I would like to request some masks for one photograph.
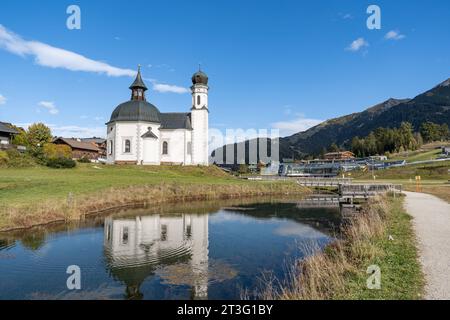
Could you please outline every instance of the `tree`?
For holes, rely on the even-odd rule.
[[[423,139],[426,143],[435,141],[440,140],[441,132],[440,133],[441,129],[440,126],[432,122],[428,121],[424,123],[423,123],[420,128],[420,132],[423,138]]]
[[[439,131],[440,131],[440,139],[443,140],[448,140],[450,137],[450,133],[448,125],[445,123],[446,124],[442,124]]]
[[[399,129],[398,128],[401,144],[401,146],[406,150],[415,150],[416,146],[416,143],[414,137],[412,124],[408,122],[402,122]]]
[[[49,127],[42,123],[35,123],[30,126],[27,131],[27,146],[28,150],[32,156],[36,158],[39,163],[44,164],[45,162],[45,156],[43,151],[43,147],[46,143],[50,143],[52,139],[52,135],[51,131]]]
[[[367,155],[375,155],[377,152],[377,140],[375,135],[372,131],[367,137],[365,140],[366,149],[367,151]]]
[[[20,146],[27,146],[27,134],[25,130],[23,128],[12,125],[11,127],[19,132],[18,134],[14,135],[13,139],[12,140],[12,144]]]
[[[325,147],[323,147],[320,153],[319,157],[320,159],[324,159],[325,157],[325,153],[326,155],[327,151]]]
[[[423,139],[421,134],[419,133],[421,132],[416,132],[415,135],[415,139],[417,143],[417,148],[420,148],[423,144]]]
[[[352,152],[358,157],[364,157],[365,155],[365,151],[363,147],[363,143],[364,139],[361,139],[357,136],[352,139],[351,148]]]
[[[29,146],[32,147],[43,147],[45,143],[50,143],[52,139],[52,134],[50,128],[45,125],[46,124],[40,123],[36,123],[31,125],[28,129],[27,134],[27,141]]]
[[[328,150],[330,152],[339,152],[340,150],[340,149],[337,145],[337,144],[333,142],[329,147]]]

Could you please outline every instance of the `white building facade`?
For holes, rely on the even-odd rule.
[[[132,92],[131,100],[121,104],[114,110],[107,125],[107,164],[127,164],[150,165],[171,164],[194,165],[208,165],[209,154],[208,147],[208,120],[209,116],[208,101],[208,76],[200,70],[192,76],[192,106],[189,113],[161,113],[158,108],[147,101],[146,96],[147,87],[143,81],[139,69],[136,79],[130,87]]]
[[[139,297],[141,284],[148,278],[152,277],[158,268],[184,262],[190,271],[188,276],[194,299],[206,299],[208,295],[209,246],[208,215],[182,214],[183,215],[170,216],[154,215],[138,217],[131,219],[120,218],[116,219],[110,217],[105,219],[104,230],[104,246],[110,271],[116,278],[124,282],[127,287],[127,294],[133,297]],[[182,280],[180,285],[186,284]]]

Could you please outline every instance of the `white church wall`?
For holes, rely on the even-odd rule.
[[[114,150],[115,146],[115,137],[116,133],[115,128],[115,124],[109,124],[107,127],[107,163],[109,164],[113,164],[115,160]]]
[[[203,109],[197,110],[193,109],[191,112],[192,125],[193,129],[192,146],[192,160],[193,164],[208,165],[208,110]]]
[[[143,164],[146,165],[159,165],[160,163],[160,153],[161,153],[159,140],[154,138],[144,138],[143,141]]]
[[[179,163],[188,164],[190,163],[186,161],[187,155],[187,141],[190,131],[183,129],[176,130],[161,130],[160,140],[161,150],[161,162]],[[168,154],[163,154],[163,146],[164,142],[168,142]]]
[[[153,132],[157,135],[160,124],[148,122],[117,122],[115,125],[115,139],[114,162],[134,162],[138,164],[145,162],[144,153],[158,155],[159,151],[158,144],[150,144],[150,147],[155,149],[151,151],[144,151],[144,142],[141,136],[148,131],[148,127],[151,127]],[[126,144],[127,139],[130,141],[130,149],[127,153]],[[154,162],[159,162],[156,157]]]

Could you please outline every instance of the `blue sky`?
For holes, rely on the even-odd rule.
[[[150,89],[146,98],[163,112],[189,110],[191,102],[188,90],[192,73],[196,71],[199,63],[210,78],[210,126],[222,130],[229,128],[280,128],[282,135],[305,129],[321,120],[363,110],[390,97],[412,97],[450,77],[450,4],[447,0],[424,1],[352,1],[348,0],[310,1],[180,1],[24,1],[2,0],[0,4],[0,120],[21,124],[42,121],[52,126],[55,134],[70,136],[100,135],[115,106],[129,99],[129,87],[135,67],[141,63],[143,75]],[[381,7],[382,30],[369,30],[366,26],[367,8],[371,3]],[[81,8],[81,30],[68,30],[66,26],[66,8],[74,3]]]

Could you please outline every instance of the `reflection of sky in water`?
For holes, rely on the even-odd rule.
[[[264,271],[270,271],[282,279],[287,261],[303,256],[307,245],[323,247],[331,239],[308,219],[308,224],[299,222],[292,206],[278,204],[246,211],[220,210],[209,215],[179,214],[136,216],[128,215],[124,218],[108,217],[102,222],[74,230],[54,232],[41,229],[42,234],[32,234],[30,230],[0,240],[0,298],[7,299],[176,299],[205,298],[218,299],[240,298],[242,288],[254,289],[258,284],[257,280]],[[70,265],[79,265],[82,273],[82,291],[68,291],[66,287],[66,268]],[[266,211],[278,213],[265,218]]]

